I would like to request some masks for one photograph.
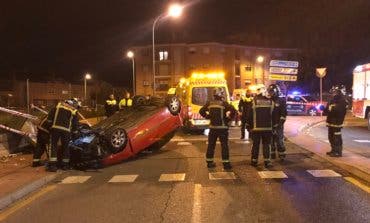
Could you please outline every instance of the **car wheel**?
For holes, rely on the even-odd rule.
[[[173,96],[167,99],[167,106],[169,110],[172,115],[177,115],[179,114],[181,109],[181,105],[180,100],[175,96]]]
[[[127,134],[125,130],[121,128],[117,128],[110,134],[109,135],[109,139],[108,139],[113,153],[117,153],[123,150],[127,144],[128,140]]]
[[[133,105],[136,106],[140,106],[145,105],[146,101],[146,98],[144,96],[138,95],[139,96],[134,96],[133,101]]]
[[[317,110],[315,108],[311,108],[308,110],[308,114],[311,116],[316,116],[317,114]]]
[[[370,130],[370,113],[369,111],[367,115],[368,125],[368,130]]]

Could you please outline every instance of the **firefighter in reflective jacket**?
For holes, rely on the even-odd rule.
[[[286,120],[287,112],[286,100],[282,97],[280,97],[282,94],[279,86],[275,84],[271,84],[268,88],[268,94],[269,96],[273,101],[275,105],[275,109],[278,120],[278,123],[276,123],[275,128],[273,132],[272,142],[271,149],[271,157],[272,159],[276,159],[276,150],[278,151],[278,155],[281,160],[284,160],[286,155],[285,153],[286,149],[284,143],[284,124]]]
[[[105,104],[105,108],[106,116],[109,117],[111,116],[118,110],[117,103],[113,94],[112,93],[106,101]]]
[[[37,127],[37,138],[36,147],[33,156],[33,160],[32,167],[36,167],[44,165],[41,162],[41,156],[45,153],[43,152],[47,153],[47,148],[50,142],[50,136],[49,132],[51,125],[51,121],[49,121],[47,116],[45,116]]]
[[[248,140],[249,137],[246,137],[245,135],[247,119],[247,115],[251,108],[252,108],[253,98],[250,90],[247,90],[246,95],[244,98],[243,96],[239,102],[239,104],[238,108],[241,118],[241,139],[244,140]]]
[[[272,136],[273,127],[277,121],[276,120],[276,116],[274,110],[274,102],[270,99],[264,96],[266,90],[264,86],[261,86],[257,91],[257,95],[255,96],[252,104],[252,108],[249,112],[247,118],[247,129],[252,132],[252,139],[253,143],[252,148],[252,155],[251,166],[257,166],[258,162],[259,150],[260,143],[262,139],[263,151],[264,163],[266,168],[271,167],[272,165],[270,159],[270,152]]]
[[[130,97],[130,93],[128,92],[126,92],[125,97],[120,100],[119,105],[119,109],[121,109],[119,110],[124,109],[128,107],[131,107],[133,102],[133,101]]]
[[[331,151],[327,152],[327,155],[334,157],[341,157],[342,155],[343,143],[342,139],[341,130],[342,129],[348,103],[345,98],[346,90],[344,85],[339,85],[331,87],[330,93],[333,94],[333,99],[329,101],[329,102],[324,111],[325,114],[327,114],[327,121],[326,119],[328,130],[328,136],[331,147]]]
[[[207,102],[199,111],[200,115],[207,119],[210,119],[210,129],[208,137],[208,146],[206,156],[207,168],[215,168],[214,157],[214,152],[216,144],[217,139],[219,139],[221,143],[222,151],[222,161],[224,169],[232,169],[229,158],[228,137],[228,122],[236,115],[236,111],[234,107],[228,103],[224,101],[224,97],[225,93],[223,88],[214,88],[213,91],[214,100]]]
[[[48,115],[48,120],[52,122],[52,125],[50,130],[51,140],[51,149],[49,157],[49,162],[47,167],[47,171],[55,172],[57,169],[57,146],[60,138],[61,143],[63,156],[62,163],[62,169],[65,170],[69,169],[69,160],[70,156],[69,151],[69,143],[71,139],[72,134],[77,128],[78,121],[77,110],[80,106],[79,100],[75,99],[71,99],[64,102],[58,103],[56,107],[51,110]]]

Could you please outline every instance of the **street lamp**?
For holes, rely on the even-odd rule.
[[[183,10],[183,6],[179,5],[181,4],[174,3],[176,4],[172,4],[169,6],[167,14],[162,14],[160,15],[154,20],[152,28],[152,57],[153,61],[152,62],[153,80],[153,96],[155,93],[155,27],[158,21],[163,18],[166,17],[168,17],[177,18],[181,16]]]
[[[263,63],[264,61],[264,57],[260,55],[261,56],[258,56],[256,60],[257,60],[258,63]]]
[[[133,95],[136,95],[136,91],[135,87],[136,85],[135,81],[136,83],[135,76],[135,60],[134,56],[135,56],[133,51],[128,51],[127,53],[127,57],[131,59],[132,61],[132,69],[133,85]]]
[[[89,80],[93,77],[88,73],[86,73],[84,77],[84,101],[86,101],[87,95],[87,80]]]

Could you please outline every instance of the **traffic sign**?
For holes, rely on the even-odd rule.
[[[320,78],[321,78],[325,77],[326,73],[326,69],[328,68],[316,68],[316,76]]]
[[[298,70],[297,68],[293,68],[277,67],[270,67],[269,71],[271,72],[269,73],[276,74],[287,74],[294,75],[298,74]]]
[[[270,62],[270,66],[273,67],[285,67],[294,68],[298,68],[299,64],[299,62],[297,61],[293,61],[277,60],[271,60]]]
[[[284,75],[274,74],[270,74],[269,77],[270,80],[288,81],[297,81],[297,76],[295,75]]]

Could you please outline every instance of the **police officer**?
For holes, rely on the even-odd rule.
[[[247,117],[248,113],[252,107],[253,98],[250,90],[248,89],[246,92],[246,96],[241,98],[239,102],[238,110],[240,114],[241,118],[241,139],[244,140],[248,140],[248,136],[246,139],[245,134],[247,119]]]
[[[342,155],[343,143],[342,139],[341,130],[342,129],[348,103],[345,98],[346,90],[344,85],[336,85],[331,88],[330,92],[333,96],[332,100],[330,100],[325,109],[324,112],[327,116],[327,121],[326,119],[328,130],[328,136],[331,147],[331,151],[327,152],[327,155],[334,157],[341,157]]]
[[[63,156],[62,165],[62,169],[65,170],[69,169],[69,144],[73,132],[76,131],[78,122],[77,110],[80,106],[80,102],[75,98],[74,98],[64,101],[66,102],[59,102],[56,107],[51,110],[48,115],[48,120],[52,122],[52,125],[50,130],[51,140],[51,148],[48,166],[47,167],[47,171],[54,172],[57,170],[57,150],[58,141],[61,141]]]
[[[41,162],[41,157],[45,151],[45,154],[47,151],[47,147],[50,142],[50,137],[49,130],[51,125],[51,121],[48,120],[46,115],[41,121],[37,127],[37,138],[36,147],[33,156],[33,160],[32,167],[36,167],[44,165]]]
[[[272,136],[273,127],[277,121],[274,109],[274,102],[268,98],[264,95],[266,90],[264,86],[261,86],[257,91],[257,95],[255,96],[252,104],[252,108],[249,112],[247,118],[247,127],[252,133],[252,139],[253,143],[252,148],[252,155],[251,166],[257,166],[258,162],[259,150],[260,143],[262,140],[263,150],[264,164],[266,168],[271,167],[272,165],[270,159],[270,151]]]
[[[130,93],[128,92],[126,92],[125,97],[120,100],[119,105],[119,109],[121,110],[132,106],[133,102],[133,101],[130,96]]]
[[[217,139],[219,139],[221,143],[222,151],[222,161],[224,169],[232,169],[229,158],[228,137],[228,122],[236,115],[236,111],[233,106],[228,103],[224,101],[225,93],[223,88],[217,88],[219,87],[213,89],[214,100],[207,102],[199,111],[200,115],[207,119],[210,119],[210,131],[208,137],[208,146],[206,156],[207,168],[215,168],[214,157],[214,152],[216,144]]]
[[[117,103],[113,94],[111,94],[107,100],[106,99],[105,106],[106,116],[109,117],[111,116],[118,110]]]
[[[275,105],[275,111],[278,119],[278,123],[276,124],[273,133],[271,151],[271,158],[274,159],[276,158],[276,150],[278,151],[279,159],[284,160],[286,155],[285,153],[286,149],[284,143],[284,124],[286,120],[287,112],[286,100],[282,97],[280,97],[282,94],[279,86],[275,84],[271,84],[268,88],[268,94],[269,96],[273,101]]]

